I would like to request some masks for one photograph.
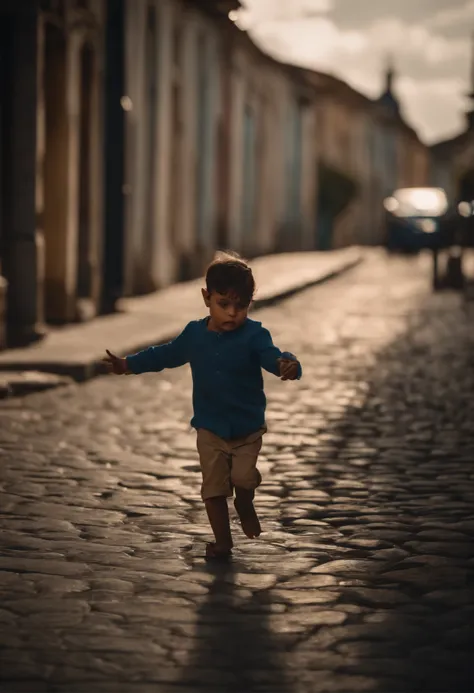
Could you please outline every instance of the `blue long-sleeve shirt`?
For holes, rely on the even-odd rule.
[[[261,323],[248,318],[241,327],[233,331],[219,333],[208,329],[208,318],[190,322],[178,337],[166,344],[152,347],[127,357],[127,367],[133,373],[158,372],[168,368],[174,368],[190,363],[193,381],[193,403],[194,415],[190,423],[195,429],[204,428],[225,439],[243,437],[256,431],[265,424],[266,399],[263,385],[262,368],[279,377],[279,358],[297,358],[289,352],[281,352],[273,343],[270,333]],[[298,362],[298,380],[302,375],[302,368]]]

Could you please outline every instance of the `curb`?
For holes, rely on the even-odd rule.
[[[360,256],[349,261],[336,269],[321,276],[298,285],[275,295],[262,299],[256,299],[253,303],[252,312],[257,310],[277,304],[279,302],[310,288],[327,282],[354,268],[363,262],[363,258],[361,254]]]
[[[67,386],[75,382],[72,377],[31,370],[18,372],[14,371],[6,370],[0,373],[0,400],[24,396],[35,393]]]
[[[29,379],[28,387],[10,388],[3,392],[3,398],[8,398],[30,394],[65,385],[65,381],[81,383],[99,376],[105,375],[104,368],[100,361],[93,360],[83,363],[62,361],[47,363],[36,362],[32,360],[26,367],[17,363],[5,364],[0,365],[0,373],[4,374],[4,381],[8,379],[7,373],[14,371],[12,378],[18,379],[18,375],[34,371],[38,374],[50,374],[57,377],[57,385],[53,385],[53,380],[47,384],[38,378],[38,387],[34,388],[34,378]],[[272,295],[254,301],[251,313],[277,304],[282,301],[307,289],[330,281],[361,264],[365,257],[360,253],[357,257],[352,258],[331,271]],[[176,330],[164,335],[152,343],[157,345],[166,343],[175,338],[177,334]],[[129,353],[133,353],[149,347],[151,342],[147,341],[146,343],[137,343]],[[119,355],[123,355],[120,350],[116,350]]]

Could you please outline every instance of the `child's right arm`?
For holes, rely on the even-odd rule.
[[[302,378],[302,368],[300,363],[296,357],[289,352],[281,352],[273,343],[270,332],[265,328],[261,328],[253,342],[253,348],[258,357],[261,367],[273,374],[279,376],[283,380],[293,380]]]
[[[189,361],[189,324],[179,336],[167,343],[162,345],[150,347],[135,354],[122,358],[113,355],[107,349],[108,358],[103,360],[108,364],[109,370],[116,374],[140,374],[148,372],[159,372],[167,368],[175,368],[183,365]]]

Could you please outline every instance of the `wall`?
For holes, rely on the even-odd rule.
[[[71,1],[65,3],[64,15],[43,11],[39,17],[39,86],[37,106],[38,156],[37,185],[37,198],[40,203],[45,252],[45,314],[48,322],[67,322],[94,317],[99,311],[102,270],[103,194],[102,141],[103,115],[103,35],[105,19],[103,2],[95,2],[92,6],[95,12],[78,7]]]
[[[429,157],[427,148],[420,142],[414,132],[406,128],[400,128],[398,140],[398,178],[397,187],[422,187],[428,184],[429,174]]]
[[[0,4],[0,28],[2,43],[0,50],[0,62],[2,97],[0,133],[2,138],[1,145],[1,255],[3,275],[0,279],[1,342],[14,346],[23,346],[44,336],[43,319],[44,246],[41,228],[41,201],[37,195],[38,145],[36,105],[40,88],[39,81],[38,57],[40,44],[38,30],[39,4],[33,1],[24,6],[18,3]]]
[[[197,273],[211,256],[216,243],[218,210],[216,197],[217,135],[222,108],[218,26],[206,15],[183,3],[166,0],[148,3],[141,0],[127,0],[127,90],[133,105],[127,117],[127,173],[130,191],[127,209],[127,236],[129,249],[128,292],[149,291],[172,282],[184,275]],[[150,6],[155,18],[155,41],[150,28]]]
[[[429,176],[430,185],[442,188],[446,191],[449,200],[453,202],[456,198],[456,188],[457,188],[454,170],[453,169],[453,163],[451,160],[435,156],[433,156],[430,162],[430,178]]]
[[[251,255],[314,246],[316,210],[316,171],[314,150],[315,118],[314,111],[302,105],[301,99],[305,89],[286,69],[258,51],[244,35],[237,36],[225,46],[231,52],[229,81],[230,117],[229,139],[230,143],[227,231],[227,245],[247,255]]]
[[[367,161],[365,126],[365,114],[363,109],[351,99],[344,98],[344,94],[336,93],[323,94],[318,103],[318,133],[319,157],[321,161],[357,184],[356,197],[349,201],[346,208],[330,220],[320,219],[321,225],[330,224],[332,228],[331,232],[330,247],[337,248],[356,243],[362,243],[367,229],[366,220],[365,182]]]
[[[317,165],[319,140],[317,128],[317,114],[313,104],[306,104],[304,109],[302,127],[302,181],[301,196],[302,230],[300,249],[305,250],[314,250],[317,246],[317,207],[318,169]]]
[[[474,177],[474,131],[471,130],[466,132],[462,146],[457,149],[456,153],[452,158],[452,174],[453,188],[456,202],[461,196],[461,187],[462,180],[467,176]],[[474,199],[473,185],[471,183],[468,187],[470,192]]]
[[[171,77],[170,72],[172,7],[168,1],[128,0],[126,4],[126,59],[125,82],[126,96],[130,99],[126,103],[126,142],[125,181],[127,193],[125,209],[126,267],[126,293],[139,293],[149,291],[167,283],[173,275],[173,262],[167,229],[169,211],[166,203],[169,191],[170,105]]]

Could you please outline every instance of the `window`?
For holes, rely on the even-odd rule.
[[[150,234],[152,233],[154,217],[154,207],[155,165],[157,153],[156,148],[157,93],[158,89],[157,78],[157,20],[155,4],[149,4],[147,12],[145,48],[145,70],[147,113],[146,119],[147,139],[146,178],[147,191],[146,196],[146,222]]]
[[[173,31],[172,48],[173,64],[175,68],[181,68],[181,60],[182,38],[182,27],[180,24],[176,24]]]

